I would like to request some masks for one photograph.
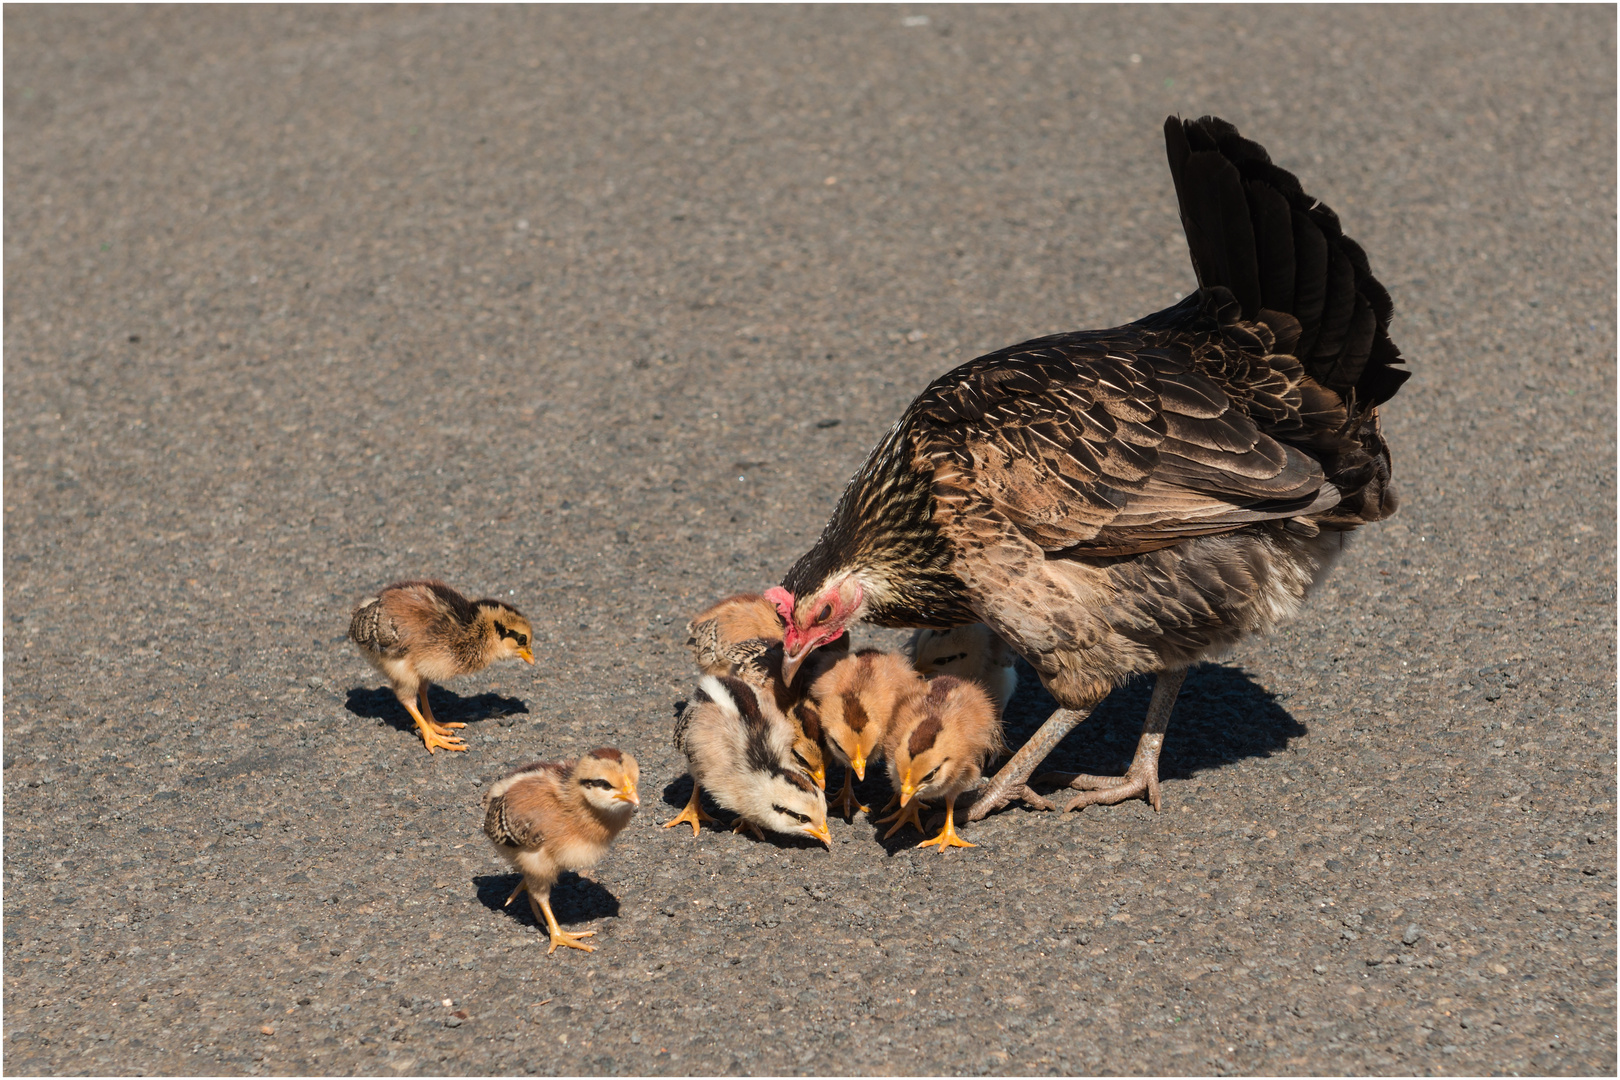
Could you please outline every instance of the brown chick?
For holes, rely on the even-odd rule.
[[[349,635],[369,662],[388,678],[399,701],[415,721],[427,749],[467,750],[462,739],[451,731],[466,726],[461,723],[439,724],[434,720],[428,699],[429,684],[476,672],[498,659],[519,658],[533,665],[531,624],[515,607],[495,599],[470,600],[436,579],[394,582],[360,605],[352,616]]]
[[[483,797],[484,831],[500,855],[523,874],[523,881],[507,900],[507,904],[525,891],[537,922],[543,920],[551,936],[549,955],[560,945],[593,952],[579,940],[596,932],[569,933],[562,931],[549,904],[549,891],[562,870],[582,870],[596,863],[629,821],[640,801],[637,792],[639,769],[635,758],[612,748],[600,748],[575,761],[541,762],[524,766],[495,783]]]
[[[791,687],[782,678],[783,652],[780,639],[757,638],[740,643],[728,651],[732,658],[729,674],[768,696],[797,730],[791,750],[795,761],[814,781],[821,790],[825,789],[826,770],[819,729],[813,711],[803,707],[806,678],[801,675]],[[806,714],[811,718],[812,731],[806,725]]]
[[[1017,686],[1016,655],[1004,640],[980,622],[948,629],[919,629],[909,643],[906,650],[917,670],[926,677],[948,674],[974,681],[985,687],[1000,713],[1004,711]]]
[[[728,675],[733,662],[739,659],[738,647],[757,639],[778,643],[783,640],[783,621],[772,602],[757,594],[737,594],[720,601],[696,616],[687,624],[688,644],[700,669],[707,675]],[[830,649],[834,655],[847,655],[850,640],[846,633],[841,639],[832,641],[822,649]]]
[[[900,655],[864,648],[853,655],[829,664],[820,663],[811,683],[808,698],[799,710],[804,728],[818,725],[828,754],[846,768],[844,787],[828,804],[842,807],[848,821],[853,815],[852,807],[865,812],[868,808],[859,804],[853,792],[853,778],[863,779],[867,762],[882,749],[884,736],[898,708],[909,697],[924,690],[922,677]]]
[[[909,823],[924,831],[916,813],[921,799],[945,798],[945,826],[939,835],[918,845],[922,847],[974,846],[955,835],[953,819],[955,799],[978,782],[984,763],[1003,747],[997,711],[987,692],[976,682],[941,674],[928,682],[926,692],[908,699],[889,732],[884,746],[890,780],[897,794],[898,810],[890,817],[879,820],[895,822],[885,839]]]

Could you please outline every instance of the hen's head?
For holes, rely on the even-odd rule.
[[[784,622],[783,659],[783,680],[791,684],[799,667],[814,650],[838,640],[864,612],[865,594],[861,582],[853,572],[844,572],[829,579],[817,588],[797,598],[784,587],[773,587],[764,594],[776,607]]]

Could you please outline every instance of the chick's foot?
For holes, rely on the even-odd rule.
[[[881,824],[893,821],[894,825],[885,833],[883,839],[888,839],[908,824],[916,827],[919,832],[926,832],[920,820],[918,808],[921,800],[914,799],[904,807],[897,809],[887,816],[877,819],[877,823]]]
[[[838,808],[846,818],[846,822],[851,821],[854,813],[858,811],[863,813],[868,811],[868,807],[859,803],[853,790],[853,770],[846,768],[844,785],[838,795],[828,800],[829,809]]]
[[[595,935],[596,931],[586,931],[574,933],[563,931],[557,921],[549,903],[549,894],[540,898],[537,905],[532,889],[529,893],[529,904],[538,922],[543,919],[548,929],[551,941],[546,955],[551,955],[559,945],[588,952],[593,952],[595,947],[581,943],[583,938]]]
[[[934,839],[922,841],[917,847],[938,846],[941,853],[948,847],[974,847],[978,846],[959,838],[954,829],[954,798],[948,800],[945,812],[943,829]],[[919,823],[919,831],[923,830]]]
[[[689,802],[677,817],[668,822],[664,823],[663,827],[668,828],[684,823],[691,824],[694,838],[700,833],[700,822],[719,824],[718,820],[709,815],[700,806],[700,790],[695,781]]]

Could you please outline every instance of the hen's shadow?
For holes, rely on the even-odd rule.
[[[489,692],[470,697],[463,697],[434,684],[429,690],[429,703],[436,720],[442,723],[458,722],[471,723],[529,713],[528,706],[520,699]],[[370,719],[381,719],[400,731],[416,732],[415,723],[388,687],[375,688],[350,688],[344,708],[355,715]]]
[[[559,923],[565,925],[619,917],[620,905],[618,899],[601,884],[565,870],[550,891],[550,904]],[[536,923],[526,898],[520,896],[507,905],[506,901],[522,879],[520,874],[482,875],[473,879],[479,902],[492,911],[504,911],[510,917],[522,923],[537,925],[543,932],[546,928],[543,923]]]
[[[1277,697],[1236,666],[1206,662],[1190,668],[1168,724],[1159,765],[1160,779],[1183,779],[1248,758],[1267,757],[1286,748],[1289,740],[1307,735],[1307,729],[1282,707]],[[1057,746],[1036,772],[1083,772],[1104,775],[1123,775],[1134,756],[1156,676],[1138,676],[1112,693]],[[1017,750],[1057,706],[1032,669],[1020,661],[1018,690],[1007,709],[1006,740],[1010,749]]]

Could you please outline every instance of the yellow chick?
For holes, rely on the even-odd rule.
[[[561,929],[549,904],[549,891],[562,870],[582,870],[597,863],[638,807],[639,766],[634,758],[612,748],[600,748],[574,761],[542,762],[524,766],[495,783],[483,797],[484,831],[498,853],[523,874],[523,880],[506,901],[507,905],[524,891],[537,922],[544,920],[550,935],[549,956],[560,945],[590,952],[594,948],[580,941],[596,932],[567,933]]]
[[[829,804],[841,807],[849,821],[855,807],[864,812],[869,808],[860,805],[853,792],[853,779],[863,779],[867,763],[882,750],[884,736],[903,701],[925,688],[921,677],[900,655],[864,648],[853,655],[831,662],[812,657],[817,666],[807,699],[799,708],[805,730],[818,725],[825,748],[833,759],[846,767],[844,786]]]
[[[888,771],[899,809],[884,821],[895,821],[885,839],[909,823],[924,831],[916,811],[921,799],[945,798],[945,826],[937,837],[921,842],[920,847],[977,846],[960,839],[954,831],[954,804],[958,795],[976,785],[984,765],[1002,747],[1001,730],[996,710],[986,691],[978,683],[943,674],[929,681],[926,692],[909,699],[888,735],[885,747]]]

